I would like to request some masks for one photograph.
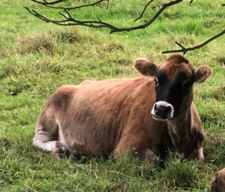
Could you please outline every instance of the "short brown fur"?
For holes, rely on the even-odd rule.
[[[221,170],[213,177],[211,185],[211,192],[225,192],[225,168]]]
[[[167,73],[167,76],[168,80],[173,80],[177,74],[178,72],[183,71],[188,71],[191,75],[194,69],[194,68],[190,62],[185,58],[182,56],[178,54],[175,54],[171,56],[160,66],[160,69],[165,69]]]
[[[204,138],[201,121],[192,102],[189,112],[187,114],[189,127],[179,133],[169,128],[167,122],[163,122],[154,120],[151,115],[151,110],[155,102],[156,97],[155,92],[155,85],[153,79],[143,75],[157,73],[153,71],[146,72],[138,78],[128,79],[111,79],[100,81],[86,81],[77,86],[64,85],[55,92],[48,101],[43,112],[40,115],[38,119],[34,139],[34,144],[46,150],[58,152],[68,150],[73,153],[80,153],[88,155],[111,157],[117,159],[119,155],[130,155],[145,158],[154,154],[164,159],[169,149],[175,149],[180,153],[184,153],[187,158],[194,158],[199,159],[199,153],[202,151],[201,144]],[[167,64],[161,64],[170,71],[168,66],[179,65],[182,61],[181,68],[186,65],[187,60],[175,55],[166,61]],[[157,67],[149,67],[153,70],[158,70]]]

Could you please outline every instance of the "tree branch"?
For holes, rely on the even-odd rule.
[[[154,0],[152,0],[148,2],[145,6],[140,16],[136,19],[133,21],[135,22],[141,18],[142,18],[142,17],[144,13],[147,8]]]
[[[61,9],[65,10],[63,9],[70,10],[77,9],[85,7],[94,6],[98,4],[99,4],[104,1],[108,1],[109,3],[109,0],[100,0],[93,3],[79,6],[73,7],[55,7],[50,5],[55,4],[62,2],[67,0],[61,0],[49,3],[45,1],[43,2],[42,2],[35,0],[30,0],[36,3],[40,4],[46,7],[56,9]],[[108,8],[108,5],[107,6]]]
[[[30,0],[36,3],[44,5],[44,4],[47,5],[52,5],[57,4],[63,2],[68,0],[59,0],[52,2],[48,2],[45,0],[44,1],[44,2],[37,1],[35,0]]]
[[[146,28],[147,27],[152,24],[165,9],[169,7],[179,3],[183,1],[184,0],[175,0],[168,3],[163,4],[162,6],[154,16],[148,21],[144,24],[133,27],[123,28],[119,28],[112,25],[108,23],[104,22],[100,21],[102,20],[94,21],[83,21],[72,18],[72,17],[68,11],[65,11],[69,9],[67,8],[60,8],[62,9],[66,12],[68,16],[64,15],[61,12],[60,14],[66,19],[64,20],[52,20],[45,17],[34,10],[31,10],[27,7],[25,7],[31,14],[40,19],[48,23],[50,22],[59,25],[68,26],[75,25],[79,25],[91,27],[96,28],[106,28],[110,29],[110,34],[116,32],[122,32],[126,31],[128,32],[133,30],[142,29]],[[90,5],[85,5],[88,6],[93,6],[93,4],[88,4]],[[31,0],[35,2],[37,0]],[[58,0],[61,2],[64,0]]]
[[[99,18],[99,21],[81,21],[73,19],[69,12],[65,9],[64,11],[65,11],[67,15],[64,14],[60,12],[58,13],[61,15],[66,19],[64,20],[50,20],[42,15],[33,10],[32,11],[25,7],[30,13],[42,20],[48,23],[49,22],[59,25],[64,26],[80,25],[90,27],[97,28],[101,28],[106,27],[112,29],[110,30],[115,30],[118,29],[108,23],[102,22]]]
[[[223,35],[224,33],[225,35],[225,30],[223,30],[223,31],[214,36],[203,43],[199,45],[193,47],[187,48],[186,48],[177,42],[174,42],[180,47],[182,48],[178,50],[170,50],[162,52],[164,54],[169,53],[182,52],[184,56],[188,51],[190,51],[201,48],[202,47],[214,40],[219,37]]]

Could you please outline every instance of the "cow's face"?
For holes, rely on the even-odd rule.
[[[134,62],[134,67],[142,74],[146,76],[150,76],[154,77],[155,86],[156,100],[151,112],[154,119],[164,121],[175,117],[187,111],[191,104],[193,99],[193,85],[195,82],[199,83],[203,83],[211,74],[211,70],[206,66],[201,66],[195,70],[188,60],[181,55],[175,54],[168,58],[165,62],[158,66],[154,64],[146,59],[136,59]]]

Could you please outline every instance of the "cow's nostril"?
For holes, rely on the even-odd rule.
[[[170,113],[172,110],[171,106],[166,106],[165,112],[168,113]]]
[[[171,112],[172,109],[171,106],[162,105],[158,104],[160,105],[155,104],[154,109],[155,111],[160,112],[167,113]]]
[[[154,106],[154,109],[157,113],[158,111],[158,107],[156,103]]]

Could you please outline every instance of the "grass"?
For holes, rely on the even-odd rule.
[[[43,151],[33,146],[32,142],[37,118],[50,95],[60,86],[64,84],[78,84],[86,79],[97,80],[108,78],[129,77],[134,77],[138,75],[132,67],[132,60],[139,57],[145,57],[159,64],[166,59],[169,55],[161,55],[162,51],[177,48],[174,41],[178,41],[186,46],[195,46],[224,29],[223,23],[225,10],[221,5],[224,1],[220,0],[213,3],[209,0],[194,1],[190,7],[188,0],[169,9],[162,14],[153,25],[145,29],[136,31],[110,34],[107,29],[94,29],[82,27],[61,27],[51,24],[47,24],[30,15],[22,6],[27,6],[53,18],[58,18],[57,11],[52,11],[28,0],[21,1],[17,0],[9,1],[1,0],[0,5],[0,27],[0,118],[0,191],[6,192],[31,191],[151,191],[210,191],[210,182],[213,175],[224,167],[225,149],[224,143],[225,139],[225,85],[224,81],[225,71],[224,43],[225,38],[221,37],[201,49],[187,53],[187,57],[196,67],[202,64],[208,64],[213,70],[213,76],[204,84],[195,85],[195,94],[194,101],[201,117],[206,135],[204,144],[206,161],[202,163],[191,161],[182,161],[178,154],[172,154],[166,162],[164,169],[148,162],[140,162],[136,159],[125,159],[116,163],[106,159],[86,158],[76,160],[66,155],[61,156]],[[133,0],[125,1],[111,1],[108,11],[105,4],[74,13],[82,19],[95,18],[100,18],[117,26],[125,26],[134,25],[133,20],[138,17],[147,0],[138,2]],[[141,24],[154,14],[162,3],[168,1],[154,1],[149,10],[137,24]]]

